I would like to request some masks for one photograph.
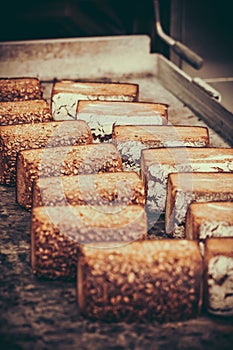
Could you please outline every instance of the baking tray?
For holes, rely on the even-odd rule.
[[[135,322],[130,324],[118,323],[93,322],[80,315],[76,303],[75,283],[71,282],[48,281],[39,279],[32,274],[30,266],[30,213],[19,207],[15,201],[15,188],[0,186],[0,258],[1,263],[0,292],[0,344],[3,349],[96,349],[112,349],[116,350],[127,349],[231,349],[233,342],[233,330],[232,319],[224,319],[207,315],[203,312],[199,318],[182,322],[159,324],[155,322],[146,323]],[[139,99],[144,101],[169,103],[169,122],[174,125],[209,125],[212,146],[228,147],[232,146],[233,115],[220,104],[218,94],[213,93],[212,87],[203,87],[198,80],[194,80],[161,55],[150,53],[150,39],[146,36],[118,36],[114,37],[64,39],[0,43],[0,77],[36,76],[42,81],[44,88],[44,97],[49,100],[53,81],[57,79],[70,79],[90,81],[113,81],[138,83],[140,87]]]

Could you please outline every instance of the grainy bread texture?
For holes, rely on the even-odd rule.
[[[16,164],[18,153],[23,150],[29,149],[46,148],[57,146],[61,146],[80,145],[90,143],[92,142],[92,136],[89,126],[83,121],[67,121],[65,122],[51,122],[31,124],[24,124],[8,126],[0,126],[0,183],[7,185],[15,185],[16,179]]]
[[[179,321],[198,315],[202,297],[202,278],[203,270],[201,257],[197,242],[185,240],[147,240],[134,242],[118,249],[102,249],[97,245],[93,247],[82,247],[82,254],[78,258],[78,271],[77,292],[79,308],[84,315],[91,318],[109,321],[142,321],[156,320],[160,322],[171,321]]]
[[[89,174],[74,176],[53,177],[37,179],[34,183],[33,190],[33,207],[42,206],[81,205],[97,205],[101,206],[108,205],[113,207],[117,205],[125,206],[134,204],[145,205],[145,192],[143,184],[141,180],[137,174],[133,172],[117,172],[113,173],[107,173]]]
[[[52,121],[52,116],[49,105],[46,101],[41,99],[41,100],[16,101],[8,102],[0,102],[0,125],[13,125],[43,122]]]
[[[85,174],[104,172],[115,172],[122,171],[122,161],[119,153],[115,147],[111,144],[91,144],[87,145],[83,145],[70,147],[57,147],[33,150],[26,150],[19,153],[17,164],[17,200],[20,205],[30,210],[32,203],[32,189],[33,181],[41,177],[61,176]]]
[[[76,119],[76,114],[78,101],[83,100],[95,100],[118,101],[137,101],[139,92],[139,88],[138,84],[122,83],[112,83],[82,82],[78,82],[66,80],[62,80],[54,83],[52,91],[51,104],[52,102],[52,112],[54,120],[63,120]]]
[[[31,259],[33,272],[40,276],[51,278],[65,278],[72,279],[76,278],[77,266],[77,260],[81,247],[87,245],[92,246],[99,243],[103,249],[108,247],[109,242],[113,242],[114,246],[119,247],[137,239],[144,239],[147,233],[146,214],[143,208],[137,205],[131,205],[129,206],[116,206],[114,209],[108,206],[99,208],[90,206],[40,207],[34,208],[32,213],[31,246]]]
[[[30,100],[41,99],[43,94],[43,90],[39,80],[37,78],[31,77],[26,77],[24,78],[9,78],[11,79],[0,78],[0,100],[1,102],[6,101],[17,101]]]

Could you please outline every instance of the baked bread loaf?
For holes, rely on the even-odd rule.
[[[188,210],[186,218],[185,237],[189,239],[193,239],[202,241],[207,238],[214,237],[225,237],[229,236],[233,237],[233,202],[212,202],[202,203],[191,203]]]
[[[134,242],[123,247],[111,249],[102,249],[98,246],[93,247],[82,246],[82,254],[78,256],[78,267],[77,290],[78,304],[81,311],[85,316],[106,321],[135,321],[156,320],[160,322],[173,321],[181,321],[198,315],[202,299],[202,279],[203,269],[201,257],[197,242],[185,240],[147,240]]]
[[[191,202],[225,201],[233,201],[233,173],[171,173],[168,177],[167,192],[166,203],[165,220],[166,232],[174,237],[185,237],[185,219],[188,208]]]
[[[22,101],[0,102],[0,125],[12,125],[23,124],[43,122],[52,121],[52,116],[49,105],[45,100],[29,100],[27,101]]]
[[[220,238],[207,238],[205,245],[205,292],[205,303],[207,310],[210,314],[221,316],[233,316],[233,292],[232,294],[233,286],[233,237],[222,237]]]
[[[170,148],[163,148],[142,150],[141,165],[142,178],[147,189],[147,209],[152,219],[157,219],[160,214],[164,212],[165,208],[166,194],[167,178],[169,173],[182,172],[233,172],[233,148],[198,148],[172,147]]]
[[[92,130],[93,137],[96,142],[102,142],[112,140],[112,130],[114,125],[143,125],[147,124],[154,125],[160,125],[167,124],[168,107],[166,104],[138,102],[127,102],[97,101],[79,101],[77,108],[77,119],[81,119],[86,121]]]
[[[112,242],[115,247],[124,245],[136,239],[141,239],[145,237],[147,232],[146,219],[146,214],[143,208],[137,205],[113,207],[114,209],[108,206],[98,208],[97,206],[93,207],[89,206],[75,206],[41,207],[33,208],[32,214],[31,237],[31,261],[33,272],[40,276],[51,278],[63,278],[72,279],[76,278],[77,264],[77,258],[81,248],[85,245],[93,246],[98,242],[102,248],[108,248],[108,242]]]
[[[6,126],[0,126],[0,183],[7,185],[15,185],[16,177],[16,161],[18,153],[23,150],[48,147],[77,145],[91,143],[92,141],[92,136],[89,126],[83,121],[68,121],[64,122],[51,122],[31,124],[25,124]]]
[[[76,115],[77,105],[80,100],[98,100],[121,101],[137,101],[139,92],[139,87],[137,84],[123,83],[108,83],[86,82],[77,82],[68,80],[64,80],[55,82],[53,86],[51,99],[52,103],[52,112],[54,120],[63,120],[76,119]]]
[[[94,205],[102,206],[107,205],[112,206],[121,205],[123,206],[135,204],[145,206],[145,193],[143,183],[137,174],[133,172],[117,172],[115,173],[107,173],[89,174],[74,176],[40,178],[35,181],[33,187],[33,207],[42,206],[89,205],[93,206]]]
[[[17,163],[17,200],[20,205],[30,210],[32,203],[32,187],[33,181],[41,177],[62,176],[97,173],[102,172],[115,172],[122,171],[122,161],[119,153],[113,144],[92,144],[69,147],[57,147],[23,151],[19,153]]]
[[[124,170],[131,170],[140,173],[140,165],[141,151],[144,149],[152,148],[185,146],[186,147],[205,147],[209,145],[209,140],[208,129],[204,127],[176,126],[166,126],[144,125],[130,125],[122,126],[114,125],[112,138],[114,143],[122,156]]]
[[[37,78],[31,77],[23,78],[12,78],[8,79],[4,78],[0,78],[0,100],[1,102],[6,101],[17,101],[30,100],[41,99],[43,94],[43,90],[39,80]]]

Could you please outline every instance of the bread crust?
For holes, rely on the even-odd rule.
[[[32,77],[28,77],[22,78],[24,77],[20,78],[0,78],[0,100],[1,102],[6,101],[17,101],[30,100],[41,99],[43,94],[43,90],[41,85],[39,79]]]

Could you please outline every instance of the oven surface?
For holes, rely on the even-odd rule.
[[[233,331],[232,320],[208,316],[203,310],[199,318],[182,322],[161,324],[155,322],[144,324],[137,322],[131,324],[95,322],[89,320],[80,315],[77,307],[75,283],[41,280],[33,275],[30,266],[30,213],[19,207],[15,200],[15,188],[0,186],[0,222],[1,276],[0,303],[1,307],[0,326],[0,344],[4,344],[7,349],[119,349],[231,349],[233,341]],[[139,83],[140,101],[162,102],[169,104],[168,117],[171,124],[176,125],[209,126],[211,146],[230,147],[233,143],[233,115],[221,105],[211,89],[201,86],[198,81],[191,78],[162,56],[149,53],[150,42],[147,36],[133,36],[129,37],[111,37],[76,39],[65,39],[4,43],[0,43],[0,77],[36,76],[43,82],[45,98],[49,101],[52,83],[56,79],[72,79],[90,81],[113,81]],[[157,230],[163,230],[163,223],[159,224]]]

